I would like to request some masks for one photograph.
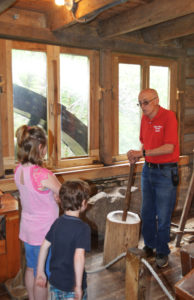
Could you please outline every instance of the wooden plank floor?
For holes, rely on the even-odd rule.
[[[114,270],[114,267],[111,267],[100,272],[96,272],[88,275],[88,300],[125,300],[125,273],[123,272]],[[174,291],[174,285],[181,277],[180,248],[175,248],[173,240],[170,244],[171,252],[169,256],[169,264],[166,268],[162,269],[157,268],[154,258],[150,259],[149,258],[149,262],[167,288],[170,294],[175,298]],[[145,287],[145,294],[144,300],[162,300],[169,299],[164,293],[160,287],[157,282],[153,277],[147,269],[143,275]],[[86,255],[86,270],[96,270],[103,265],[103,241],[99,242],[93,238],[93,242],[92,251]],[[6,291],[3,285],[0,285],[0,300],[10,300],[11,298]],[[140,238],[139,248],[142,248],[143,244]]]
[[[88,274],[88,300],[125,300],[125,273],[120,271],[115,271],[113,266],[103,271],[91,274]],[[180,252],[180,248],[176,248],[173,241],[170,243],[171,253],[169,256],[169,265],[163,269],[159,269],[156,265],[154,257],[148,260],[152,267],[159,277],[173,298],[175,298],[175,294],[174,287],[175,283],[182,278],[181,271]],[[143,274],[144,278],[143,283],[145,286],[144,300],[162,300],[169,299],[161,288],[158,283],[150,272],[146,269]],[[103,246],[101,246],[97,249],[93,249],[90,254],[87,254],[86,259],[86,270],[95,270],[100,268],[103,264]],[[143,248],[143,243],[140,239],[139,248]]]

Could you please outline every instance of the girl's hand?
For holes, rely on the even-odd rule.
[[[59,195],[58,195],[54,193],[54,198],[57,203],[60,204],[61,201],[60,200]]]
[[[39,274],[37,274],[37,276],[35,280],[35,284],[38,286],[43,288],[46,287],[47,282],[47,278],[45,274],[43,273]]]

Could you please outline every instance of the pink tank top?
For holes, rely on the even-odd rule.
[[[15,181],[19,191],[22,210],[21,214],[19,238],[23,241],[28,243],[31,245],[41,245],[50,227],[59,215],[59,209],[57,204],[54,198],[53,192],[49,189],[45,190],[41,190],[41,180],[48,178],[48,174],[53,174],[48,170],[35,165],[25,166],[20,164],[15,171]],[[20,177],[23,170],[24,185],[20,181]]]

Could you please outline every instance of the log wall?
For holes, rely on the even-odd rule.
[[[183,150],[185,154],[192,154],[194,149],[194,48],[189,48],[187,51],[186,65],[185,78],[185,87],[184,108],[184,127],[183,131],[184,135],[183,144]]]

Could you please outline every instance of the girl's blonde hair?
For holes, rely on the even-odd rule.
[[[30,127],[26,125],[23,125],[17,129],[16,134],[18,150],[17,154],[18,158],[19,161],[23,164],[30,162],[30,163],[35,164],[41,166],[43,162],[43,151],[47,144],[47,140],[46,135],[43,129],[37,126],[32,126]]]

